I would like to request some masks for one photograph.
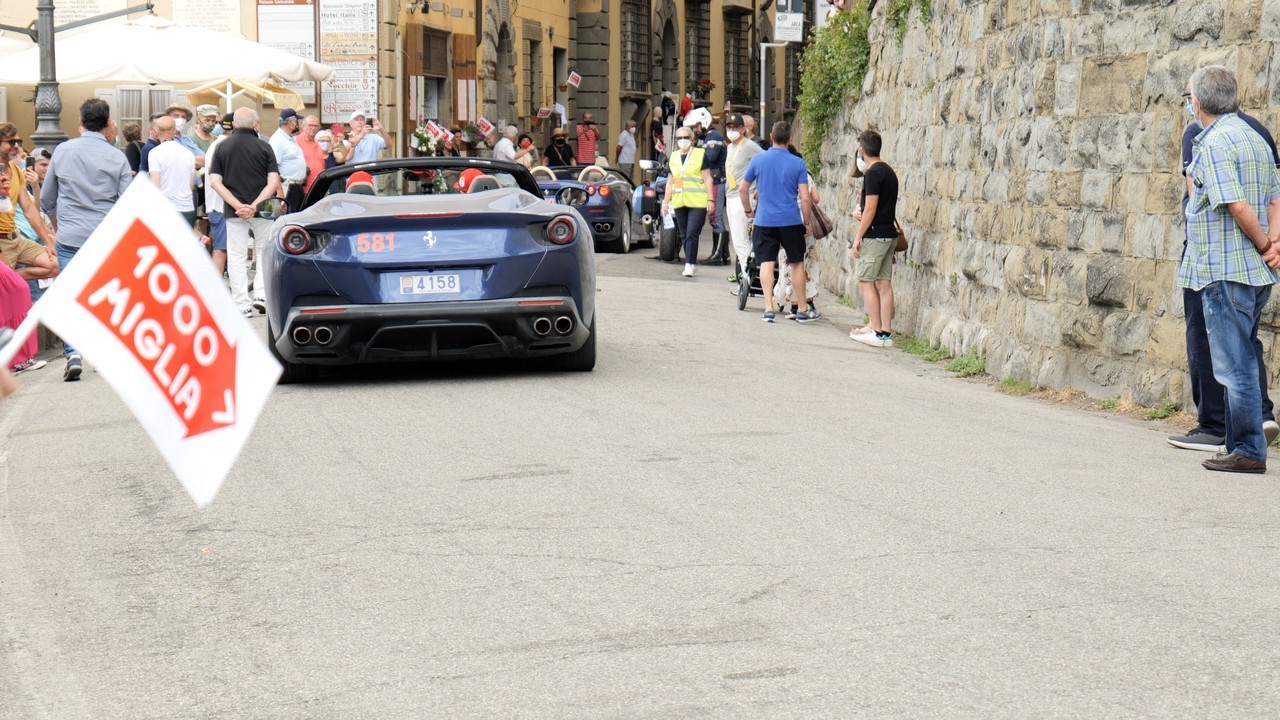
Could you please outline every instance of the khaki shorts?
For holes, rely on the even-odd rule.
[[[863,282],[870,282],[878,280],[891,280],[893,263],[893,249],[896,243],[896,238],[863,238],[860,250],[860,256],[856,262],[855,270],[856,280]]]
[[[45,247],[24,237],[19,236],[11,239],[0,239],[0,251],[6,264],[15,269],[20,266],[34,266],[37,259],[46,253]]]

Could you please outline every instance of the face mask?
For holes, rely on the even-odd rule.
[[[1185,105],[1185,109],[1188,115],[1193,122],[1198,122],[1194,111],[1192,101],[1188,99]]]
[[[741,137],[741,133],[736,130],[729,130],[727,133],[727,137],[730,142],[734,142],[738,141]]]
[[[633,127],[628,129],[628,132],[634,135],[636,131],[636,128]]]
[[[553,142],[557,145],[563,145],[567,142],[566,141],[565,139],[561,137],[557,137]]]
[[[174,121],[175,130],[181,132],[185,124],[186,120],[183,118],[175,118]]]
[[[215,124],[212,128],[208,130],[209,134],[215,137],[219,136],[223,133],[223,129],[221,124]]]
[[[681,150],[685,150],[689,149],[692,144],[691,139],[687,138],[679,138],[677,141],[677,145]]]
[[[866,162],[860,155],[857,159],[857,165],[859,172],[865,174],[870,166]]]
[[[8,214],[14,212],[14,207],[11,199],[7,194],[0,199],[0,214]]]
[[[325,151],[329,151],[331,148],[331,143],[327,141],[322,141],[318,143],[320,148]]]

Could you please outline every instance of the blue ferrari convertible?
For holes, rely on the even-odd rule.
[[[277,219],[263,255],[269,348],[284,367],[282,383],[314,378],[320,366],[373,362],[512,357],[541,359],[558,369],[588,371],[594,367],[596,355],[595,291],[596,275],[591,228],[574,208],[546,202],[528,170],[516,164],[472,158],[412,158],[339,166],[320,174],[306,196],[301,211]]]
[[[628,253],[635,240],[648,241],[649,236],[645,227],[639,224],[633,200],[636,185],[620,170],[612,167],[593,166],[555,167],[538,166],[531,169],[544,197],[549,201],[575,208],[591,226],[594,240],[599,249],[616,253]]]

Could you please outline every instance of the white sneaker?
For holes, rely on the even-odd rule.
[[[886,347],[886,344],[882,338],[878,337],[874,331],[850,336],[852,340],[869,346],[879,348]]]
[[[692,264],[686,263],[682,272],[683,277],[692,277],[694,274],[694,267]]]

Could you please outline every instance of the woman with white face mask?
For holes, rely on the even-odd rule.
[[[688,127],[680,127],[676,133],[676,149],[669,162],[670,172],[661,211],[664,215],[673,210],[678,228],[682,234],[685,265],[682,273],[683,277],[691,277],[696,273],[699,237],[706,220],[709,199],[708,190],[712,182],[710,170],[703,149],[694,147],[692,130]]]

